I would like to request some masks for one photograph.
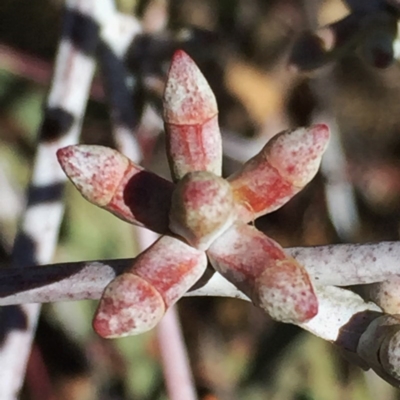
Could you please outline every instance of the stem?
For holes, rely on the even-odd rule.
[[[32,267],[26,270],[0,270],[0,304],[14,304],[19,302],[71,300],[99,298],[105,286],[128,267],[132,265],[133,259],[99,261],[61,264],[44,267]],[[315,286],[319,307],[317,316],[306,322],[298,325],[325,340],[333,342],[342,348],[350,359],[366,369],[370,367],[394,385],[399,385],[392,371],[386,371],[384,367],[374,361],[374,350],[364,346],[363,353],[359,354],[359,339],[366,331],[372,341],[379,331],[367,330],[376,319],[378,324],[385,323],[385,319],[377,320],[377,317],[387,317],[376,304],[366,302],[359,296],[351,291],[327,284],[321,286],[322,280]],[[356,271],[373,269],[373,262],[368,262],[367,257],[371,260],[382,251],[388,251],[393,257],[388,263],[393,269],[390,273],[395,271],[400,243],[381,243],[374,245],[351,245],[329,246],[306,249],[299,248],[289,249],[289,253],[296,254],[301,258],[311,260],[317,257],[324,270],[331,271],[330,264],[338,265],[345,254],[351,260],[340,267],[346,269],[356,277],[361,276]],[[216,272],[208,281],[198,288],[187,293],[188,296],[221,296],[237,298],[250,301],[246,296]],[[183,364],[170,366],[166,370],[169,388],[175,387],[177,378],[185,368]],[[159,333],[170,341],[175,339],[168,333]],[[169,381],[173,368],[177,368],[176,377]],[[395,356],[387,349],[387,358]],[[328,278],[328,273],[319,275]],[[171,359],[166,357],[165,362]]]
[[[100,297],[105,286],[132,264],[135,259],[123,259],[117,260],[56,264],[45,267],[32,267],[26,271],[0,270],[0,305],[17,304],[23,302],[49,302],[71,300],[96,299]],[[357,295],[350,291],[332,286],[324,286],[318,285],[316,289],[319,302],[319,312],[317,316],[308,322],[299,326],[329,341],[334,341],[338,339],[340,329],[349,319],[352,315],[366,310],[379,311],[379,307],[371,303],[366,303]],[[215,273],[202,287],[189,292],[186,296],[213,296],[230,297],[250,301],[244,294],[219,274]]]
[[[98,299],[106,285],[113,279],[132,264],[134,259],[126,259],[78,262],[54,264],[40,267],[34,266],[24,270],[18,268],[14,269],[5,268],[0,270],[0,306],[8,305],[90,299]],[[285,250],[304,265],[316,283],[320,286],[334,285],[341,286],[364,284],[384,281],[400,275],[400,270],[398,263],[400,256],[400,242],[383,242],[375,244],[351,244],[333,245],[304,248],[290,248]],[[218,274],[215,274],[207,284],[188,293],[189,296],[219,296],[220,290],[223,296],[247,299],[247,297]]]

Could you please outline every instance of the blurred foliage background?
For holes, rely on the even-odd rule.
[[[343,146],[346,161],[343,167],[354,190],[359,224],[346,239],[337,234],[326,204],[326,176],[320,175],[300,194],[280,210],[262,219],[258,226],[285,246],[328,244],[349,240],[360,242],[399,239],[400,203],[400,112],[400,69],[397,59],[382,69],[372,66],[356,51],[351,51],[319,68],[302,72],[289,62],[290,49],[304,30],[338,21],[349,13],[347,5],[338,0],[238,0],[117,0],[119,10],[141,17],[153,5],[168,13],[168,28],[165,40],[175,44],[163,48],[163,32],[155,39],[154,46],[143,46],[140,59],[126,60],[133,73],[140,74],[144,82],[143,101],[152,101],[159,110],[161,92],[146,86],[146,78],[157,76],[161,80],[172,51],[189,27],[192,37],[187,49],[209,80],[217,96],[225,142],[248,153],[242,141],[255,145],[283,129],[310,123],[324,117],[334,121]],[[182,325],[198,392],[201,400],[262,400],[350,400],[400,399],[399,393],[374,375],[344,361],[335,347],[293,326],[276,323],[250,304],[230,299],[193,298],[181,300],[179,304]],[[118,340],[101,340],[90,329],[95,303],[87,302],[49,304],[44,307],[28,368],[22,399],[105,399],[166,400],[155,332]],[[44,99],[51,81],[51,71],[60,34],[62,0],[0,0],[0,264],[7,266],[20,211],[24,208],[24,189],[29,181]],[[135,256],[137,248],[130,226],[88,203],[69,184],[67,192],[67,206],[55,262]],[[110,144],[109,112],[102,96],[91,96],[85,119],[82,142]],[[148,167],[166,173],[165,160],[162,155],[163,137],[161,133]],[[225,174],[232,172],[240,160],[227,146]]]

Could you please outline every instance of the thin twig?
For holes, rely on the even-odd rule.
[[[176,309],[175,305],[169,309],[159,325],[158,330],[158,338],[163,366],[163,371],[166,383],[169,400],[196,400],[197,396],[194,385],[193,378],[183,337]]]
[[[0,70],[4,70],[9,72],[22,78],[27,79],[38,84],[48,86],[52,78],[52,66],[49,62],[45,61],[40,58],[24,52],[19,49],[15,49],[0,42],[0,52],[1,56],[0,61]],[[100,80],[95,78],[90,93],[91,99],[98,101],[104,101],[104,92]]]
[[[115,11],[110,17],[110,21],[101,33],[102,39],[99,48],[99,59],[103,75],[104,82],[107,93],[107,99],[110,105],[113,134],[115,138],[119,150],[132,160],[139,163],[142,157],[140,146],[134,134],[136,128],[139,122],[141,116],[134,104],[133,98],[138,86],[137,78],[129,75],[123,60],[129,45],[132,41],[142,30],[139,21],[133,17],[120,14]],[[132,85],[128,84],[132,81]]]

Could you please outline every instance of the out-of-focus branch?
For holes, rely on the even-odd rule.
[[[321,164],[321,172],[324,178],[324,188],[327,205],[327,210],[331,220],[340,239],[344,242],[349,242],[353,241],[360,227],[360,221],[357,208],[354,188],[348,177],[347,168],[347,163],[336,118],[331,115],[322,114],[318,116],[317,121],[322,120],[329,124],[331,132],[331,140]],[[314,90],[321,100],[323,91],[329,90],[328,78],[320,82],[315,82]]]
[[[110,105],[113,134],[119,149],[128,157],[134,161],[139,163],[142,157],[141,150],[137,139],[134,135],[136,126],[137,128],[141,116],[140,108],[134,102],[133,98],[138,98],[137,93],[137,88],[139,84],[137,78],[130,75],[123,61],[124,56],[130,43],[142,30],[139,21],[133,17],[121,14],[115,12],[110,18],[109,22],[101,34],[102,39],[99,48],[99,59],[102,71],[103,79],[107,93],[107,99]]]
[[[0,61],[0,70],[4,70],[9,72],[22,78],[27,79],[41,85],[49,86],[52,76],[52,65],[48,62],[19,50],[16,49],[4,44],[0,44],[0,52],[1,56]],[[95,78],[90,93],[91,98],[97,101],[104,101],[104,93],[103,88],[99,80]]]
[[[384,0],[363,1],[355,0],[346,0],[350,10],[350,14],[344,18],[329,25],[318,28],[312,26],[312,31],[305,32],[294,45],[290,59],[290,63],[297,68],[304,71],[317,69],[331,62],[336,61],[349,54],[357,52],[367,63],[378,68],[386,68],[394,61],[393,43],[396,38],[398,13],[393,7],[389,7]],[[395,8],[397,1],[393,0],[392,4]]]
[[[197,400],[197,396],[193,380],[192,372],[190,366],[187,352],[177,312],[176,305],[169,309],[164,317],[161,321],[157,329],[161,357],[163,365],[163,370],[168,396],[172,400]]]
[[[1,53],[0,69],[9,71],[14,74],[22,77],[30,79],[40,84],[47,85],[51,78],[52,71],[50,63],[47,62],[25,53],[12,48],[8,45],[0,44],[0,55]]]
[[[62,35],[58,52],[52,86],[47,99],[45,113],[39,133],[39,142],[28,192],[27,209],[23,215],[19,232],[15,241],[12,256],[14,268],[18,268],[47,263],[52,259],[64,208],[62,200],[63,187],[66,179],[58,165],[55,153],[58,148],[77,142],[80,131],[90,87],[93,78],[95,63],[93,57],[97,45],[99,25],[107,17],[110,0],[95,1],[89,0],[67,0]],[[24,378],[24,372],[40,307],[36,304],[26,304],[1,309],[2,342],[0,349],[0,398],[6,400],[16,398]]]

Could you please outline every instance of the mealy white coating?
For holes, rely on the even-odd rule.
[[[99,206],[106,206],[114,195],[114,191],[123,177],[126,170],[129,164],[129,160],[116,150],[107,147],[94,145],[79,145],[71,147],[71,154],[67,157],[60,157],[60,161],[66,174],[84,197]]]
[[[204,272],[207,266],[207,259],[205,253],[195,249],[182,241],[171,236],[162,236],[148,249],[140,257],[138,262],[135,266],[135,272],[149,282],[153,282],[156,280],[163,279],[169,282],[167,289],[161,294],[166,304],[170,305],[177,301],[201,276]],[[185,267],[189,265],[192,268],[186,268],[186,273],[182,272],[181,265]]]
[[[187,54],[182,51],[178,51],[174,56],[169,73],[164,95],[164,122],[172,124],[196,124],[204,122],[204,116],[207,115],[208,119],[215,115],[218,111],[215,96],[204,76],[191,58]],[[202,121],[199,121],[200,114]]]
[[[321,286],[315,285],[315,291],[318,299],[319,309],[318,314],[308,322],[299,325],[299,326],[324,339],[330,341],[335,341],[338,337],[341,328],[357,313],[370,310],[380,312],[381,310],[378,306],[373,303],[367,303],[358,295],[351,291],[333,286]]]
[[[281,176],[285,178],[295,186],[302,187],[310,181],[316,174],[320,165],[322,155],[327,146],[329,137],[329,131],[326,125],[321,124],[307,128],[299,128],[292,131],[287,131],[274,137],[267,145],[269,149],[268,156],[268,160],[279,172]]]

